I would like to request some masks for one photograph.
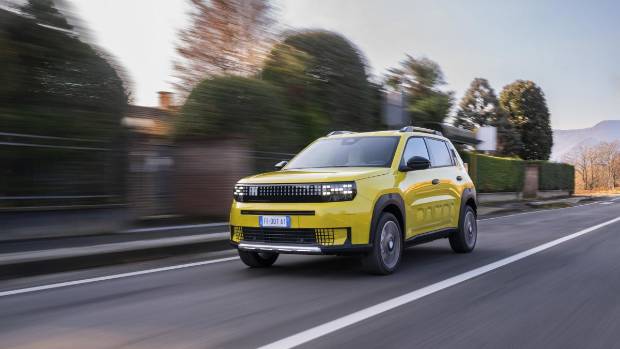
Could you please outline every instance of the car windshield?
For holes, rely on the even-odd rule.
[[[318,140],[306,148],[300,153],[288,164],[287,169],[315,168],[334,167],[390,167],[394,153],[400,137],[392,136],[386,136],[374,137],[352,137],[325,139]]]

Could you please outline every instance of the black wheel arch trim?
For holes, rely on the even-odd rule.
[[[464,211],[464,209],[470,199],[473,199],[475,207],[473,207],[473,208],[477,215],[478,202],[475,188],[465,188],[463,191],[461,198],[459,217],[459,222],[460,220],[461,215]]]
[[[401,223],[401,232],[403,236],[405,235],[406,225],[406,213],[404,201],[400,194],[396,193],[387,193],[379,197],[375,203],[374,207],[370,226],[369,237],[369,245],[373,244],[375,231],[374,227],[375,227],[382,213],[387,206],[393,205],[397,207],[400,213]]]

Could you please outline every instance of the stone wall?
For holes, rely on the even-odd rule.
[[[176,194],[175,201],[175,211],[180,215],[211,217],[216,218],[227,218],[232,200],[232,194],[235,183],[241,178],[251,174],[254,167],[253,161],[249,155],[249,149],[245,141],[238,139],[222,139],[220,140],[185,142],[179,143],[175,149],[173,179]]]

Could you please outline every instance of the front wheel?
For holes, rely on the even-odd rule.
[[[364,268],[369,272],[374,274],[385,275],[393,273],[399,265],[402,256],[403,246],[403,240],[400,225],[395,216],[387,212],[382,214],[374,230],[374,241],[372,241],[372,250],[364,257],[363,262]]]
[[[261,268],[268,267],[274,264],[277,259],[279,255],[278,253],[258,252],[251,252],[239,250],[238,251],[239,256],[243,263],[250,267],[255,268]]]
[[[477,241],[477,220],[475,211],[471,206],[467,205],[464,209],[460,218],[459,226],[458,230],[452,233],[449,238],[450,244],[454,252],[461,253],[470,253],[474,248]]]

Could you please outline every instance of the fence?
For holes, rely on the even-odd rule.
[[[61,137],[4,132],[0,132],[0,156],[2,160],[0,188],[0,209],[11,208],[62,207],[118,204],[124,202],[124,159],[122,145],[110,146],[109,142],[99,140]]]

